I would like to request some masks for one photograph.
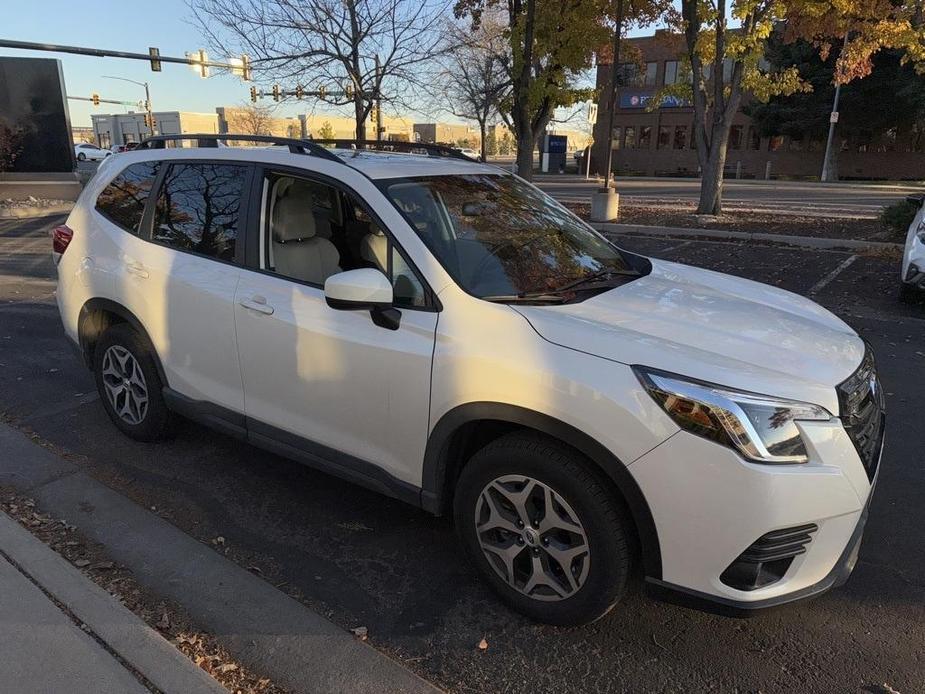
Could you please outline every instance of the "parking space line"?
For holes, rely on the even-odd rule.
[[[824,288],[840,274],[857,260],[858,255],[852,255],[843,261],[833,270],[826,275],[810,288],[809,293],[811,296],[816,294]]]

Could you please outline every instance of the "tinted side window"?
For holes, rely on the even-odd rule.
[[[196,163],[172,165],[166,175],[158,198],[152,239],[172,247],[228,261],[234,260],[236,241],[240,225],[239,215],[243,189],[247,176],[247,166],[227,164]]]
[[[96,209],[122,228],[133,233],[138,233],[145,207],[158,171],[158,162],[145,162],[131,165],[115,178],[99,195],[96,202]]]

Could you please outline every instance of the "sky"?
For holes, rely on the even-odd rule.
[[[145,2],[116,2],[112,0],[0,0],[0,38],[144,53],[152,46],[159,48],[162,55],[181,57],[186,53],[206,47],[193,23],[185,0],[157,0]],[[217,106],[232,106],[249,101],[250,84],[228,73],[203,79],[188,66],[164,63],[161,72],[151,72],[149,62],[1,48],[0,54],[61,59],[68,96],[88,97],[97,92],[101,98],[135,102],[144,98],[144,87],[103,77],[114,76],[149,83],[153,110],[214,113]],[[94,107],[91,103],[69,100],[71,126],[90,126],[92,113],[117,113],[140,109],[109,104]],[[318,106],[307,100],[301,103],[280,105],[274,114],[281,117],[313,112],[349,115],[347,111]],[[212,61],[228,57],[209,54]],[[265,99],[261,103],[272,106],[272,100]],[[16,4],[17,11],[8,9]],[[442,117],[444,121],[457,119]]]
[[[189,8],[184,0],[158,0],[142,2],[47,0],[0,0],[0,38],[145,53],[151,45],[160,49],[161,54],[179,57],[205,47],[196,27],[191,22]],[[151,72],[148,62],[113,58],[102,58],[61,53],[28,51],[0,48],[0,55],[54,58],[61,59],[68,96],[90,97],[95,91],[102,98],[132,102],[145,99],[143,86],[102,78],[105,74],[149,83],[153,110],[158,111],[178,110],[214,114],[216,106],[231,106],[250,101],[250,84],[230,75],[216,75],[205,80],[185,65],[163,63],[161,72]],[[71,100],[69,106],[72,126],[90,126],[92,113],[127,112],[133,108],[107,104],[94,107],[91,103]],[[276,115],[293,116],[310,110],[309,104],[299,106],[281,105]],[[219,60],[224,57],[210,54],[210,59]],[[261,103],[272,104],[272,99],[266,99]],[[9,10],[14,4],[22,9]]]

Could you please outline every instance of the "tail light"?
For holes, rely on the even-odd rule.
[[[57,226],[52,232],[53,253],[56,264],[60,261],[61,257],[66,250],[73,238],[74,231],[66,225]]]

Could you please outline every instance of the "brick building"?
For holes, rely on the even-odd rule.
[[[628,43],[639,52],[641,61],[621,64],[624,86],[618,87],[612,144],[614,149],[613,168],[617,174],[659,176],[697,176],[699,168],[693,137],[693,108],[686,102],[668,98],[658,109],[647,110],[648,103],[662,86],[686,79],[680,59],[685,50],[682,36],[659,30],[652,36],[628,39]],[[771,177],[818,177],[822,167],[825,142],[781,136],[762,137],[749,118],[740,111],[733,121],[727,156],[727,175],[735,177],[737,170],[743,178],[763,178],[769,169]],[[921,132],[891,133],[879,139],[860,132],[837,132],[836,144],[840,147],[838,168],[841,178],[892,179],[925,179],[925,139]],[[599,63],[597,73],[597,87],[601,95],[592,164],[603,171],[606,144],[607,110],[606,95],[612,66]]]

